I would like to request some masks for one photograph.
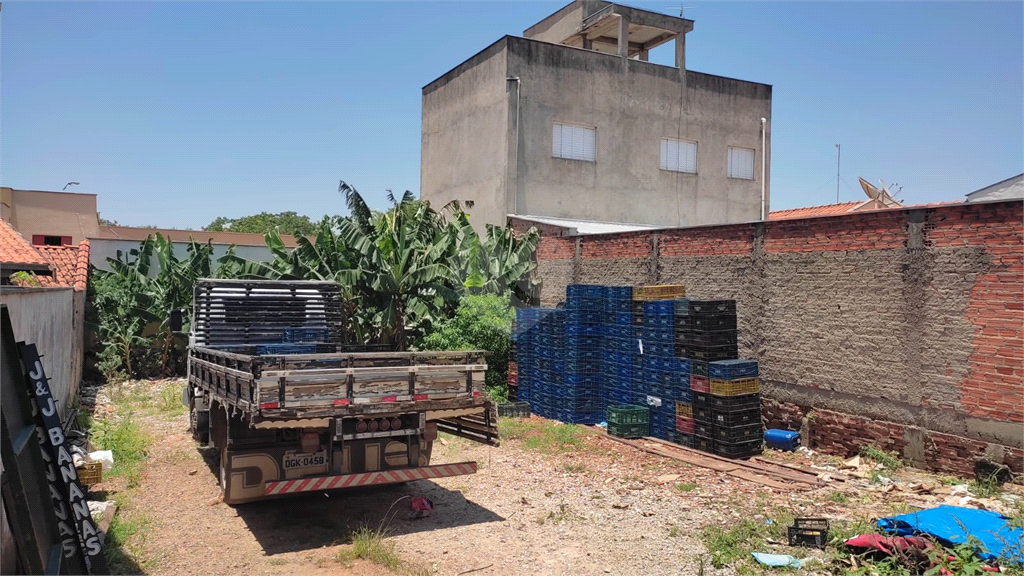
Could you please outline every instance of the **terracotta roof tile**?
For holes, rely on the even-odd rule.
[[[769,214],[769,220],[775,220],[818,216],[837,215],[847,213],[864,202],[855,201],[851,202],[798,208],[785,210],[771,211]]]
[[[40,283],[44,286],[67,286],[79,291],[85,290],[89,271],[89,240],[85,240],[78,246],[40,246],[36,248],[43,256],[49,260],[55,272],[55,278],[40,278]]]
[[[0,262],[6,265],[36,267],[46,266],[50,263],[6,221],[0,220]]]

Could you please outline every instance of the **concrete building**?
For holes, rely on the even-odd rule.
[[[93,194],[15,189],[4,187],[0,189],[0,216],[34,245],[77,245],[88,238],[95,236],[99,230],[99,218],[97,210],[97,196]]]
[[[771,86],[686,70],[685,35],[693,29],[693,21],[603,1],[577,0],[525,31],[524,37],[505,36],[423,88],[421,180],[421,196],[438,206],[454,199],[464,202],[475,226],[504,225],[509,215],[662,226],[688,226],[761,220],[768,214],[771,113]],[[649,50],[668,42],[675,42],[674,67],[647,62]]]

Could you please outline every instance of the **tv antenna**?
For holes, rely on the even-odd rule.
[[[69,182],[63,187],[62,191],[66,190],[69,186],[75,185],[79,185],[81,183],[77,182]]]
[[[677,7],[668,7],[668,9],[672,9],[673,10],[678,8],[679,12],[679,17],[683,19],[684,9],[687,8],[696,8],[696,6],[690,6],[688,7],[684,6],[681,6]]]

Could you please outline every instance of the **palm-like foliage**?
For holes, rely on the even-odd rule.
[[[436,210],[407,191],[399,198],[389,192],[390,208],[383,212],[373,212],[354,188],[341,181],[338,186],[351,213],[348,217],[324,217],[316,226],[315,237],[296,237],[296,247],[289,250],[276,229],[264,236],[272,257],[269,262],[250,261],[237,255],[233,246],[215,261],[211,244],[189,243],[187,258],[177,258],[172,241],[158,234],[148,238],[136,249],[109,260],[111,272],[94,271],[94,302],[104,343],[123,357],[122,366],[132,373],[132,351],[148,344],[154,334],[161,345],[163,369],[167,370],[174,337],[168,326],[168,312],[174,308],[191,312],[193,284],[197,278],[305,279],[337,282],[344,288],[347,325],[345,333],[349,343],[387,343],[403,350],[426,334],[439,322],[452,316],[463,294],[515,295],[527,302],[532,288],[533,252],[540,236],[533,230],[519,238],[508,228],[488,226],[485,240],[479,237],[456,201]]]

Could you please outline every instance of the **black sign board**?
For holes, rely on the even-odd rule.
[[[89,574],[106,574],[107,570],[98,528],[92,519],[85,496],[85,491],[79,481],[72,457],[65,440],[63,427],[35,344],[19,343],[19,352],[26,371],[32,405],[50,492],[56,514],[65,557],[83,559]]]

